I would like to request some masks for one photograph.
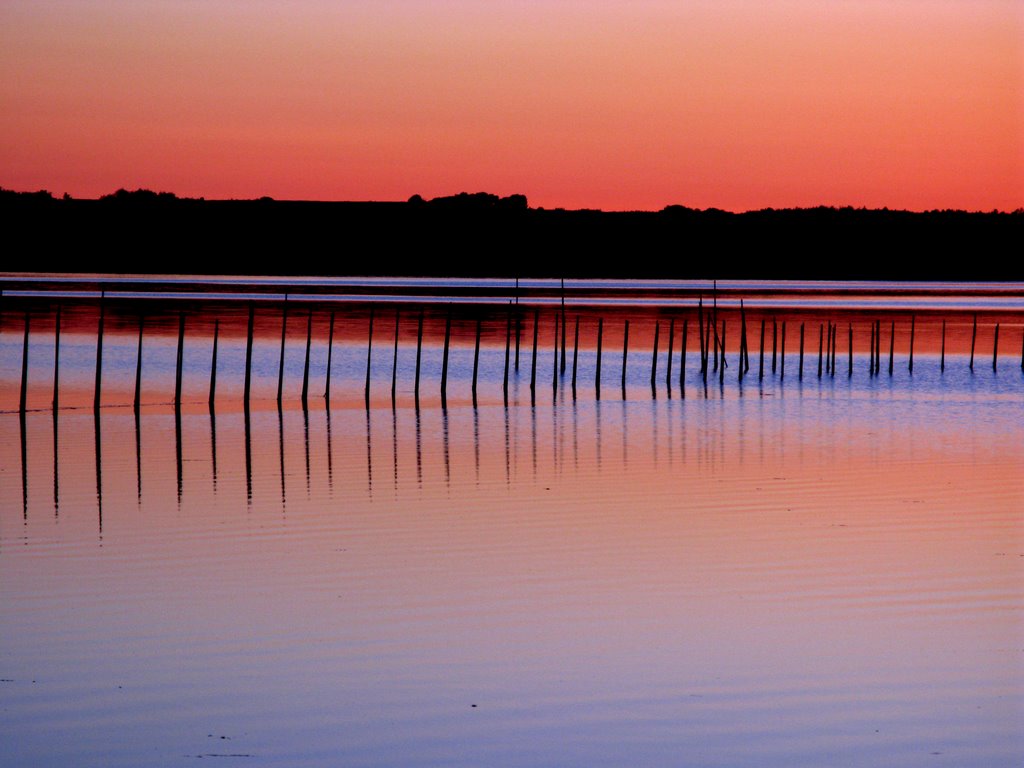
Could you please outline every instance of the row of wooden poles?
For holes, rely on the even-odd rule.
[[[717,306],[706,312],[701,298],[697,310],[700,374],[706,388],[709,375],[723,383],[728,366],[726,355],[727,323],[724,317],[719,325]],[[835,376],[839,325],[831,322],[819,324],[817,377]],[[504,403],[508,404],[511,347],[514,335],[514,370],[519,371],[522,312],[510,308],[507,319],[503,383]],[[567,367],[565,305],[554,316],[552,387],[555,391]],[[771,319],[771,373],[785,378],[787,323]],[[186,314],[179,314],[176,360],[174,406],[179,408],[181,403]],[[250,402],[255,309],[251,302],[249,308],[243,400],[247,409]],[[740,382],[750,372],[749,347],[745,309],[740,300],[740,338],[737,365]],[[101,301],[96,353],[94,409],[100,409],[105,308]],[[871,325],[869,375],[879,375],[882,367],[882,323],[876,319]],[[446,408],[452,316],[450,306],[446,317],[440,385],[441,405]],[[27,404],[30,315],[25,314],[20,396],[20,411],[25,412]],[[313,311],[308,312],[301,401],[303,408],[308,407]],[[53,392],[52,408],[59,408],[61,305],[56,310]],[[536,395],[540,310],[534,309],[530,388],[532,404]],[[215,405],[220,321],[215,319],[208,402],[211,411]],[[366,408],[370,407],[374,309],[370,306],[364,393]],[[144,321],[140,316],[137,348],[133,407],[140,409]],[[277,406],[282,408],[288,303],[283,310],[277,394]],[[424,315],[421,309],[418,316],[414,391],[415,401],[419,404]],[[595,389],[597,399],[601,396],[604,318],[597,318]],[[396,403],[399,334],[401,311],[395,313],[391,392],[392,405]],[[689,325],[689,318],[682,319],[679,379],[680,394],[685,397],[685,371]],[[482,320],[476,319],[471,398],[476,406]],[[331,310],[324,398],[329,406],[331,391],[331,363],[336,314]],[[671,393],[676,319],[669,319],[666,385]],[[572,354],[571,391],[576,397],[580,322],[576,314]],[[624,320],[621,374],[621,390],[625,398],[629,339],[629,319]],[[655,397],[661,321],[655,323],[650,382]],[[760,321],[758,380],[765,375],[766,319]],[[799,323],[799,379],[804,377],[805,347],[805,323]],[[888,375],[894,374],[895,320],[889,326]],[[913,374],[916,317],[911,317],[908,369]],[[853,323],[848,324],[848,377],[853,373]],[[1000,325],[995,324],[991,369],[997,370]],[[973,373],[978,325],[974,314],[969,367]],[[940,370],[944,372],[946,323],[943,319]],[[1022,340],[1021,367],[1024,371],[1024,344]]]

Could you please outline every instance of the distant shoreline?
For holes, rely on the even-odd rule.
[[[13,272],[144,274],[230,274],[497,277],[509,276],[593,278],[875,280],[1024,280],[1024,262],[1015,251],[1024,240],[1024,212],[907,211],[843,208],[768,209],[741,213],[670,206],[658,211],[615,212],[530,208],[521,194],[504,198],[483,193],[425,200],[416,196],[405,202],[341,202],[191,199],[146,191],[119,192],[98,200],[59,199],[44,193],[18,193],[0,189],[0,213],[9,241],[32,243],[24,254],[10,247],[6,270]]]

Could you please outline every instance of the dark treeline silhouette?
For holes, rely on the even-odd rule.
[[[738,213],[673,205],[656,212],[616,212],[531,208],[523,195],[462,194],[426,200],[416,194],[406,202],[337,202],[191,199],[164,192],[119,190],[98,200],[56,198],[45,192],[21,193],[0,189],[0,209],[9,252],[5,271],[222,274],[264,272],[285,275],[363,275],[712,278],[950,280],[1024,280],[1024,263],[1015,252],[1024,238],[1024,211],[980,213],[950,210],[923,212],[845,208],[771,209]]]

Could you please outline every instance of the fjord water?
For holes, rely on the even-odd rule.
[[[817,377],[816,348],[799,379],[790,335],[784,381],[775,373],[736,379],[736,337],[729,336],[729,376],[704,388],[690,337],[684,393],[665,387],[665,342],[652,398],[649,318],[634,316],[626,393],[619,388],[622,335],[606,339],[603,399],[594,398],[594,341],[580,351],[578,397],[552,368],[552,327],[544,326],[534,406],[530,399],[531,337],[525,334],[507,408],[501,395],[505,325],[495,319],[481,353],[479,405],[469,395],[474,339],[461,336],[451,351],[448,407],[438,405],[439,339],[425,341],[423,400],[417,409],[412,394],[416,312],[407,314],[413,337],[401,337],[396,408],[390,405],[391,325],[374,347],[371,408],[363,408],[366,315],[335,339],[332,406],[323,407],[323,350],[313,367],[318,394],[308,412],[297,406],[306,321],[294,317],[282,411],[273,403],[281,314],[256,341],[258,403],[247,416],[236,400],[245,339],[222,337],[223,395],[213,416],[205,406],[210,339],[197,340],[186,352],[186,405],[177,416],[166,400],[173,390],[174,324],[166,319],[144,353],[149,398],[137,418],[130,407],[136,337],[125,323],[105,346],[105,406],[96,418],[90,406],[95,337],[72,322],[60,345],[66,408],[50,411],[52,351],[32,357],[30,410],[0,412],[0,705],[4,765],[179,765],[203,756],[254,765],[1019,765],[1024,749],[1024,377],[1019,366],[1021,322],[1003,324],[1006,360],[967,367],[964,316],[956,317],[944,373],[926,322],[913,375],[901,356],[892,375],[869,376],[867,354],[857,354],[849,376],[841,331],[836,374]],[[22,330],[6,313],[1,338],[5,408],[17,402]],[[39,348],[53,340],[38,311]],[[189,327],[208,328],[210,318],[197,309]]]

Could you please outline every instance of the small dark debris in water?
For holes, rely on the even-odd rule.
[[[206,753],[192,756],[198,759],[209,758],[250,758],[254,755],[245,753]]]
[[[8,683],[15,682],[15,680],[14,679],[0,678],[0,683]]]
[[[933,755],[942,755],[943,753],[938,751],[934,751],[929,754]]]
[[[472,709],[473,708],[477,708],[478,705],[476,704],[471,704]]]

